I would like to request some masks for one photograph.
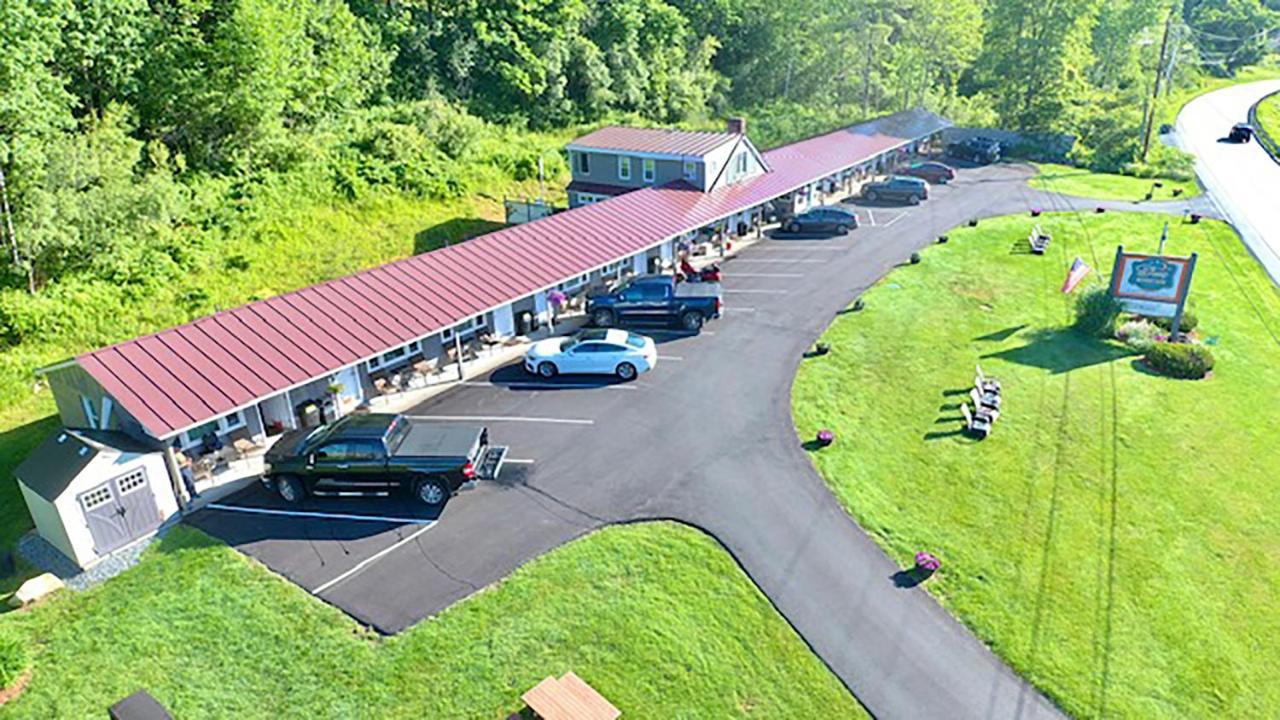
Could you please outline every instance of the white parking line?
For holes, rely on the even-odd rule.
[[[800,278],[805,276],[802,273],[733,273],[732,278]]]
[[[722,293],[727,294],[763,294],[774,295],[787,294],[788,291],[784,290],[750,289],[722,289]]]
[[[790,250],[817,251],[842,252],[848,249],[846,246],[833,246],[834,241],[772,241],[778,245],[774,247],[767,246],[758,248],[758,251],[786,251]]]
[[[903,217],[908,214],[904,212],[896,216],[891,220],[887,223],[886,223],[881,227],[889,227],[891,226]]]
[[[347,520],[389,523],[416,524],[434,524],[435,520],[417,518],[355,514],[258,508],[210,503],[205,507],[213,509],[251,514]]]
[[[749,258],[739,257],[734,259],[734,263],[828,263],[828,260],[804,258],[790,258],[786,259],[776,258]]]
[[[746,312],[755,312],[758,310],[756,308],[748,307],[739,307],[736,306],[724,308],[725,311]]]
[[[534,459],[526,458],[508,458],[504,460],[504,464],[533,464],[536,462]]]
[[[586,419],[538,417],[504,416],[440,415],[409,415],[405,417],[415,420],[435,421],[470,422],[497,422],[501,421],[580,425],[594,425],[594,420]]]
[[[658,359],[662,361],[674,361],[676,362],[683,361],[684,358],[679,356],[659,355]]]
[[[635,390],[634,386],[626,385],[579,383],[544,383],[531,379],[527,381],[503,382],[467,381],[461,382],[463,386],[482,387],[490,387],[504,389],[527,389],[531,390],[554,389],[598,389]]]
[[[869,207],[866,211],[869,221],[870,226],[876,226],[875,218],[870,208]]]
[[[312,594],[319,595],[339,583],[355,575],[382,557],[412,541],[432,527],[434,523],[425,526],[392,545],[362,561],[347,571],[314,589]]]

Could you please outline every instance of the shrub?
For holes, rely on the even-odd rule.
[[[31,651],[25,639],[9,627],[0,627],[0,687],[8,688],[31,666]]]
[[[1214,356],[1206,346],[1181,343],[1156,343],[1147,352],[1145,358],[1148,365],[1161,374],[1171,377],[1185,379],[1201,379],[1214,367]]]
[[[1115,324],[1120,312],[1120,306],[1106,288],[1090,288],[1077,297],[1074,327],[1081,332],[1100,337],[1112,337],[1115,330]]]
[[[1156,344],[1158,336],[1161,332],[1160,328],[1153,324],[1141,319],[1126,321],[1116,331],[1115,336],[1133,350],[1144,354]]]
[[[1198,318],[1192,311],[1185,310],[1179,327],[1180,333],[1188,333],[1194,330],[1198,327]],[[1154,319],[1154,323],[1166,332],[1172,331],[1172,317],[1160,317]]]

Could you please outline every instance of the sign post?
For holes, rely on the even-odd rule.
[[[1178,342],[1179,333],[1185,307],[1187,293],[1183,292],[1180,298],[1171,324],[1170,339],[1171,342]],[[1198,254],[1193,252],[1190,257],[1186,272],[1187,276],[1186,283],[1188,287],[1196,265]]]

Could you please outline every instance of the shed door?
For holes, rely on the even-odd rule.
[[[94,542],[95,553],[104,555],[155,529],[160,523],[159,513],[144,469],[140,468],[111,480],[81,494],[78,499]]]

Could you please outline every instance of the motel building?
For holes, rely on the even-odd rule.
[[[885,174],[908,157],[938,146],[946,119],[917,108],[763,152],[750,143],[743,120],[731,120],[723,133],[607,127],[575,140],[567,149],[572,169],[569,210],[433,251],[204,317],[186,324],[95,350],[39,370],[55,398],[62,425],[14,471],[40,536],[79,567],[88,568],[112,552],[146,536],[191,503],[190,485],[203,496],[229,492],[259,477],[265,450],[286,430],[317,425],[377,404],[377,399],[458,380],[469,366],[526,337],[554,331],[554,319],[578,306],[589,290],[626,277],[670,267],[678,245],[755,234],[774,213],[803,211],[832,193],[855,193],[862,181]],[[552,307],[551,292],[568,298],[563,307]]]

